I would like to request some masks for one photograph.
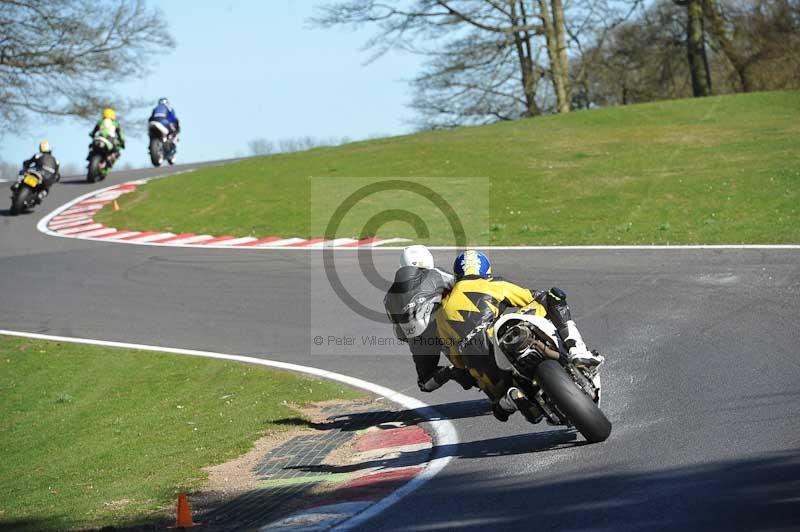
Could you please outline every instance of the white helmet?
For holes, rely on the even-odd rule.
[[[434,266],[434,260],[430,251],[424,245],[414,245],[405,248],[402,252],[400,262],[400,266],[413,266],[426,269],[432,269]]]

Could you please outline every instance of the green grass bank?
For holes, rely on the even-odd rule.
[[[0,465],[0,530],[59,530],[124,526],[150,520],[166,507],[173,508],[177,492],[195,490],[207,478],[202,467],[223,462],[245,453],[265,431],[289,430],[298,416],[284,401],[304,402],[357,397],[358,393],[333,383],[241,363],[129,350],[22,339],[0,336],[0,446],[4,453]]]
[[[354,143],[344,146],[256,158],[152,182],[120,199],[121,211],[102,210],[97,219],[114,228],[231,235],[319,237],[348,190],[344,178],[361,178],[365,184],[377,178],[423,178],[433,189],[451,191],[450,201],[459,215],[472,216],[475,210],[486,210],[468,234],[471,245],[680,244],[800,243],[800,92],[772,92],[672,101],[588,111]],[[364,234],[365,216],[388,208],[415,211],[424,219],[435,218],[437,209],[414,196],[388,193],[374,196],[343,220],[336,237],[408,237],[424,243],[453,244],[453,237],[441,221],[432,220],[428,237],[417,238],[412,224],[391,221]],[[467,178],[485,178],[486,187],[475,187]]]

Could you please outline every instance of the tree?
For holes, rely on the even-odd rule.
[[[393,49],[420,54],[426,57],[422,73],[410,80],[416,94],[411,107],[417,110],[425,127],[437,127],[530,117],[550,111],[569,112],[577,98],[572,94],[573,82],[581,84],[579,102],[587,92],[585,69],[573,73],[571,54],[581,55],[584,48],[601,42],[611,29],[626,20],[646,0],[470,0],[399,0],[392,2],[373,0],[348,0],[326,5],[312,22],[321,27],[373,25],[378,31],[364,46],[373,51],[370,61]],[[579,62],[582,67],[590,66],[588,62]]]
[[[582,55],[576,69],[585,73],[581,84],[584,92],[582,106],[588,107],[645,102],[655,100],[691,96],[691,88],[687,83],[689,75],[685,52],[686,23],[685,10],[678,7],[670,0],[663,0],[653,4],[634,19],[615,26],[600,39],[595,46],[587,49]]]
[[[302,136],[304,137],[286,138],[278,140],[277,143],[265,138],[256,138],[247,142],[249,153],[254,156],[261,156],[282,153],[290,153],[309,150],[314,148],[336,146],[352,142],[348,137],[322,139],[311,136]]]
[[[694,96],[705,96],[712,93],[711,72],[706,45],[726,59],[732,68],[739,83],[736,89],[746,92],[761,89],[791,86],[798,79],[798,50],[800,43],[800,2],[796,0],[674,0],[675,4],[686,7],[687,17],[687,54]]]
[[[19,128],[34,115],[86,117],[97,114],[101,107],[111,105],[125,109],[137,103],[113,93],[114,84],[147,71],[154,55],[169,50],[174,44],[159,10],[148,9],[142,0],[0,0],[0,118],[6,127]]]
[[[703,13],[709,22],[712,46],[724,56],[732,67],[738,82],[738,90],[746,92],[774,88],[796,88],[800,74],[800,0],[726,0],[702,0]]]
[[[594,45],[583,50],[573,65],[573,72],[577,74],[573,86],[578,94],[577,102],[580,107],[635,103],[663,99],[687,97],[712,91],[718,94],[755,90],[800,89],[800,0],[701,0],[699,14],[695,3],[692,23],[687,4],[677,3],[673,0],[657,0],[628,21],[610,28],[608,32],[594,32],[598,37]],[[697,30],[702,30],[702,38],[698,37]]]
[[[248,141],[248,147],[250,154],[256,156],[269,155],[275,152],[274,144],[270,140],[263,138],[256,138]]]
[[[411,81],[415,91],[411,107],[416,110],[421,118],[418,122],[425,128],[450,126],[499,120],[511,120],[525,116],[534,116],[541,113],[540,82],[547,72],[539,65],[537,58],[528,56],[524,37],[519,44],[524,48],[521,56],[516,48],[493,36],[489,36],[477,31],[469,31],[462,37],[443,44],[440,53],[431,54],[422,72]],[[538,56],[539,48],[534,48],[532,52]]]
[[[539,114],[546,103],[546,92],[539,82],[547,76],[555,94],[557,112],[570,111],[569,68],[564,8],[561,0],[410,0],[393,4],[370,0],[351,0],[323,6],[314,23],[322,27],[373,24],[380,30],[365,46],[375,51],[374,59],[394,47],[428,56],[424,72],[411,82],[417,90],[413,106],[425,116],[430,126],[437,126],[511,119]],[[547,65],[542,64],[539,57],[544,49],[548,59]]]

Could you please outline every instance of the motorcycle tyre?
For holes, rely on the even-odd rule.
[[[159,167],[163,164],[164,160],[164,144],[160,139],[156,138],[151,138],[149,145],[149,150],[151,162],[154,167]]]
[[[536,370],[536,379],[542,389],[583,436],[591,443],[598,443],[606,440],[611,433],[612,425],[605,415],[590,397],[580,389],[570,377],[562,366],[556,360],[545,360],[539,364]]]

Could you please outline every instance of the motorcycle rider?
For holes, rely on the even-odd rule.
[[[59,161],[53,156],[51,147],[47,140],[42,140],[39,145],[39,152],[35,154],[30,158],[22,163],[22,169],[19,174],[21,178],[27,170],[35,169],[42,179],[41,188],[38,193],[37,202],[41,202],[49,192],[50,187],[61,179]],[[20,179],[10,188],[15,191],[20,185]]]
[[[152,110],[149,121],[154,122],[158,122],[169,130],[171,138],[177,138],[177,136],[180,132],[180,124],[173,108],[171,107],[167,98],[163,97],[158,100],[157,106]]]
[[[102,113],[102,117],[97,123],[94,128],[88,135],[93,138],[101,137],[107,139],[112,145],[112,149],[109,160],[112,165],[121,154],[121,150],[125,148],[125,137],[117,118],[116,112],[111,108],[105,108]]]
[[[529,421],[538,422],[543,417],[540,409],[517,388],[512,386],[510,374],[499,369],[494,360],[490,338],[494,321],[509,307],[524,307],[537,304],[544,308],[547,317],[556,327],[569,352],[570,360],[577,365],[598,366],[605,358],[588,350],[571,316],[565,292],[557,287],[546,291],[533,291],[492,275],[490,262],[484,254],[474,250],[467,250],[456,258],[454,269],[456,281],[447,297],[443,300],[436,318],[438,333],[446,345],[448,357],[455,366],[468,369],[481,388],[491,399],[495,418],[505,422],[511,414],[519,409]]]
[[[453,275],[436,268],[432,254],[425,246],[415,245],[406,248],[402,251],[399,268],[396,273],[394,281],[384,299],[386,312],[394,326],[394,331],[397,338],[408,343],[417,374],[419,389],[424,392],[431,392],[439,388],[451,379],[459,382],[465,390],[474,386],[475,382],[467,370],[453,367],[438,365],[443,347],[437,336],[436,324],[432,318],[440,306],[443,294],[451,289],[454,282]]]
[[[165,127],[168,131],[168,137],[172,142],[171,149],[167,156],[167,160],[170,164],[174,164],[176,160],[176,149],[174,144],[178,142],[178,135],[180,131],[180,124],[173,108],[170,107],[168,99],[164,97],[159,99],[157,105],[152,111],[148,122],[155,122]]]

